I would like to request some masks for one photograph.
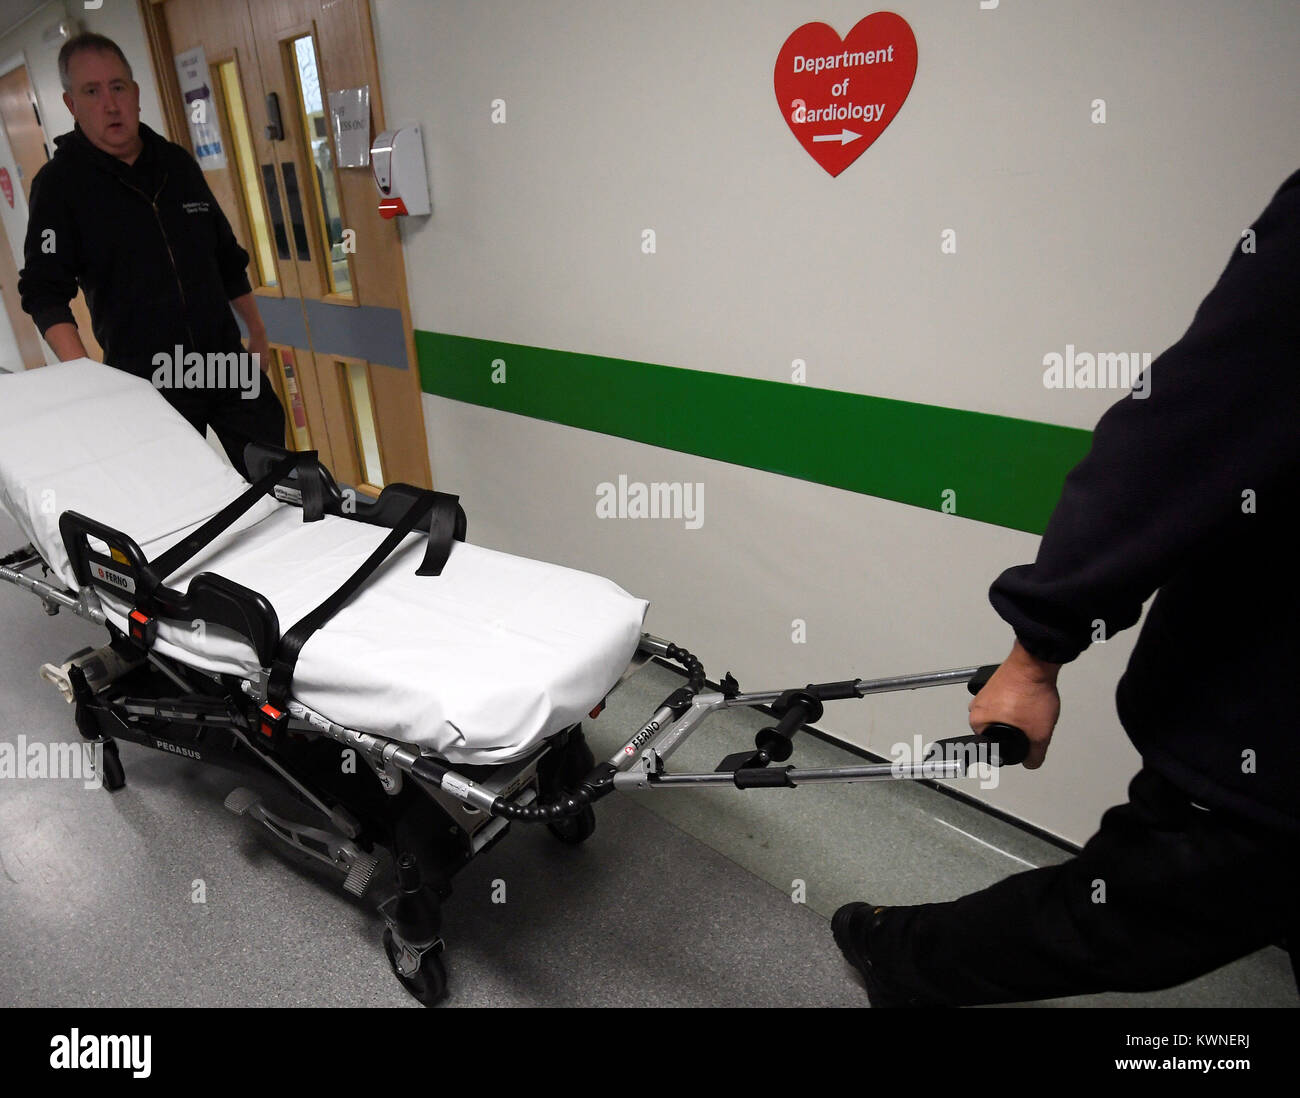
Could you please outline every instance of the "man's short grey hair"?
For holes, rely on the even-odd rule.
[[[133,80],[133,73],[129,62],[120,48],[113,40],[103,35],[91,32],[83,32],[72,37],[62,47],[58,56],[58,67],[61,84],[65,92],[72,92],[69,74],[69,65],[72,57],[79,53],[89,51],[113,53],[126,67],[129,77]]]

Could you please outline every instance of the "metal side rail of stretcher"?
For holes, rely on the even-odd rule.
[[[0,558],[0,579],[34,593],[52,616],[64,608],[109,630],[110,645],[76,653],[60,665],[46,664],[40,672],[74,704],[79,734],[102,746],[103,783],[111,792],[126,782],[114,739],[274,778],[328,821],[328,828],[296,822],[249,789],[236,788],[225,801],[230,811],[253,818],[284,843],[343,874],[346,889],[359,897],[368,891],[379,867],[376,846],[392,852],[396,890],[378,906],[385,920],[383,947],[396,978],[421,1002],[432,1005],[446,993],[439,903],[450,895],[451,874],[501,839],[512,821],[545,823],[562,842],[580,844],[595,830],[593,803],[612,793],[688,788],[793,788],[807,783],[960,778],[978,763],[997,766],[1023,762],[1029,745],[1021,730],[994,724],[983,734],[940,740],[918,762],[803,769],[780,765],[792,756],[794,734],[821,717],[826,702],[891,691],[964,683],[976,694],[997,664],[868,680],[841,681],[776,691],[743,694],[729,673],[716,690],[707,689],[703,664],[685,649],[644,634],[627,674],[654,658],[679,663],[689,676],[609,760],[596,764],[578,724],[564,730],[520,760],[492,767],[459,767],[412,744],[340,725],[295,699],[288,700],[283,720],[269,728],[258,715],[267,701],[270,667],[248,678],[204,673],[135,643],[112,624],[94,587],[68,592],[30,573],[50,571],[38,552],[28,546]],[[769,707],[777,722],[757,733],[754,747],[725,756],[712,773],[669,773],[667,760],[711,713],[738,706]],[[337,780],[338,752],[348,750],[365,763],[366,797],[355,796]],[[333,768],[318,766],[311,752],[329,740]]]

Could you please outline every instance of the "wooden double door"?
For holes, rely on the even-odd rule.
[[[251,261],[248,274],[273,348],[272,380],[288,413],[286,445],[294,449],[316,449],[338,480],[371,494],[396,481],[431,487],[417,364],[398,228],[382,218],[369,166],[342,166],[332,118],[330,95],[368,93],[371,137],[386,128],[368,0],[155,0],[146,8],[146,26],[171,139],[190,147]]]

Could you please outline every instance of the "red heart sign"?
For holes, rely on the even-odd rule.
[[[842,41],[835,29],[820,21],[802,25],[787,39],[777,59],[773,81],[778,103],[787,124],[808,153],[832,176],[838,176],[875,141],[896,116],[911,90],[917,67],[917,40],[906,20],[893,12],[877,12],[861,20]]]

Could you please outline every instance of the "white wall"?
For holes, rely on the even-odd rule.
[[[1160,351],[1182,333],[1238,238],[1300,159],[1294,108],[1300,97],[1300,6],[1270,2],[1071,0],[982,11],[975,0],[930,0],[893,6],[917,32],[920,66],[908,103],[877,143],[836,180],[815,165],[787,130],[772,92],[773,63],[787,35],[806,20],[823,19],[845,34],[871,7],[845,1],[743,0],[630,0],[372,0],[388,123],[416,121],[424,128],[435,215],[404,228],[410,296],[416,328],[787,381],[793,358],[807,360],[809,385],[1090,428],[1119,393],[1043,388],[1042,356],[1071,342],[1083,349]],[[475,541],[608,574],[653,602],[648,627],[697,651],[714,677],[730,668],[750,688],[958,666],[1001,659],[1012,635],[986,604],[987,585],[1005,567],[1033,559],[1036,536],[426,396],[431,458],[439,485],[463,493]],[[1047,768],[1011,774],[987,799],[1065,837],[1086,839],[1103,808],[1121,797],[1137,761],[1114,717],[1113,692],[1136,631],[1093,649],[1062,675],[1063,715]],[[833,706],[822,725],[884,754],[895,741],[960,732],[967,698],[950,688]],[[705,482],[706,525],[596,520],[595,485],[624,473],[632,480]],[[808,620],[808,644],[790,643],[791,619]],[[958,254],[940,255],[940,232],[957,230]],[[640,232],[657,230],[658,254],[640,254]],[[490,103],[506,100],[508,124],[491,125]],[[1094,98],[1107,100],[1108,124],[1089,121]]]

